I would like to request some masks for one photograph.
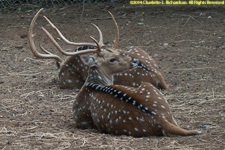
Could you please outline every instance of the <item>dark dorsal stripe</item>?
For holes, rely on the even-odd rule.
[[[147,71],[150,71],[148,67],[147,67],[142,63],[138,60],[140,59],[134,58],[133,57],[133,62],[136,61],[140,62],[138,63],[138,67],[139,67]],[[122,53],[119,55],[126,56],[124,55],[130,56],[128,54]]]
[[[149,70],[145,65],[140,62],[138,65],[138,67],[140,67],[147,71],[149,71]]]
[[[142,109],[143,112],[146,112],[150,114],[153,114],[149,109],[142,104],[136,101],[130,96],[123,92],[118,90],[111,87],[103,86],[103,85],[90,82],[88,82],[87,81],[86,86],[91,88],[92,89],[96,91],[100,91],[114,96],[115,97],[116,97],[122,101],[128,103],[129,103],[135,106],[140,109]]]
[[[95,47],[87,46],[81,46],[83,47],[76,48],[75,52],[89,49],[95,49]]]

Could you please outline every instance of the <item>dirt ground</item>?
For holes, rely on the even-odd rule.
[[[167,90],[163,91],[170,104],[174,116],[181,127],[188,129],[203,131],[201,135],[185,137],[178,136],[166,137],[151,137],[135,138],[127,136],[118,136],[103,134],[93,129],[83,130],[75,128],[72,116],[72,107],[77,91],[68,89],[60,89],[57,82],[57,69],[54,60],[45,60],[35,59],[30,51],[27,41],[27,34],[30,22],[36,11],[30,11],[23,13],[16,13],[0,14],[0,123],[0,149],[31,149],[35,150],[44,149],[111,149],[120,150],[141,149],[145,150],[154,149],[180,149],[184,150],[197,149],[218,149],[223,150],[225,146],[225,9],[221,7],[191,7],[131,6],[123,4],[115,4],[115,7],[107,5],[107,7],[102,5],[85,6],[81,22],[82,6],[75,6],[67,8],[46,10],[40,16],[47,15],[68,38],[74,41],[91,42],[89,35],[99,36],[96,31],[91,25],[92,21],[102,29],[105,43],[112,44],[114,37],[114,27],[108,13],[104,10],[110,10],[115,16],[120,28],[120,47],[133,46],[140,46],[155,59],[161,69],[166,81],[171,87]],[[47,39],[41,31],[40,27],[45,26],[52,34],[56,35],[43,18],[39,16],[35,29],[37,46],[39,42],[49,50],[61,56]],[[75,49],[58,40],[64,49]]]

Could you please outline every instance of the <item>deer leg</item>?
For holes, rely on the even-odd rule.
[[[91,128],[95,128],[91,115],[89,104],[90,103],[86,94],[87,93],[80,92],[76,97],[76,99],[73,105],[73,117],[76,123],[76,127],[78,128],[85,129]]]
[[[75,121],[76,125],[77,128],[84,129],[95,128],[95,127],[92,120],[91,116],[89,112],[89,110],[85,110],[84,108],[80,107],[76,108],[74,108],[73,111],[73,117]]]

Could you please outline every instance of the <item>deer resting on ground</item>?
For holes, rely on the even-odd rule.
[[[102,49],[97,45],[98,54],[88,54],[84,55],[80,55],[82,62],[90,67],[87,79],[84,85],[76,97],[73,108],[73,116],[77,127],[82,129],[91,128],[97,128],[100,132],[119,135],[128,135],[138,137],[142,136],[165,135],[195,135],[201,132],[194,131],[190,131],[180,128],[173,119],[168,102],[160,91],[150,83],[144,82],[138,87],[133,87],[121,85],[113,85],[113,75],[122,71],[136,68],[140,62],[127,55],[123,55],[118,51],[109,51],[106,49]],[[98,45],[97,41],[95,40],[96,44]],[[102,51],[106,51],[103,54]]]

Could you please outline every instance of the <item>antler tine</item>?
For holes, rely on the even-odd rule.
[[[55,40],[49,32],[43,27],[42,28],[43,32],[44,32],[54,45],[61,53],[67,56],[71,56],[83,54],[90,53],[98,53],[98,49],[92,49],[80,51],[74,52],[68,52],[64,51],[61,47]],[[95,47],[97,46],[95,45],[94,45]]]
[[[99,55],[101,52],[101,48],[99,44],[95,38],[91,36],[89,37],[95,42],[97,46],[97,51]]]
[[[40,43],[39,45],[40,49],[47,54],[49,54],[49,53]],[[58,68],[60,68],[62,60],[60,61],[56,61],[56,64]]]
[[[117,23],[113,15],[110,11],[107,12],[110,14],[114,24],[116,34],[114,44],[114,48],[117,48],[119,43],[119,28]]]
[[[43,51],[47,54],[42,54],[37,51],[34,41],[34,36],[33,31],[34,25],[37,19],[37,18],[42,10],[43,10],[43,8],[39,10],[36,14],[32,20],[32,21],[29,28],[28,39],[30,47],[31,50],[34,56],[41,59],[54,59],[58,62],[56,63],[62,62],[61,58],[58,56],[51,53],[46,50]]]
[[[58,34],[64,42],[65,42],[70,45],[77,46],[92,46],[92,47],[96,46],[95,43],[78,43],[72,42],[65,38],[65,37],[57,27],[45,16],[43,16],[46,20],[51,26]]]
[[[91,24],[98,30],[99,34],[99,40],[98,44],[100,47],[104,46],[103,40],[103,36],[101,31],[99,27],[96,25],[92,23]],[[93,40],[93,39],[92,38],[92,40]]]
[[[49,53],[41,44],[40,42],[39,46],[41,50],[47,54]]]

